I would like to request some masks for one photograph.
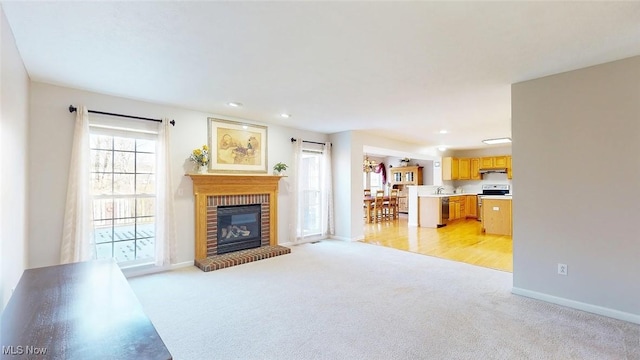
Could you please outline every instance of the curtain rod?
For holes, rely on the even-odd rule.
[[[325,143],[312,141],[302,140],[301,141],[303,142],[317,144],[321,145],[325,145]],[[297,140],[297,139],[292,137],[291,140],[291,142],[296,142]]]
[[[88,110],[89,114],[90,113],[105,115],[114,116],[128,118],[143,120],[158,122],[162,122],[162,120],[160,119],[156,119],[127,115],[112,113],[97,111],[92,110]],[[77,111],[77,108],[70,104],[69,108],[69,112],[72,113]],[[173,126],[175,126],[175,120],[171,120],[169,123]]]

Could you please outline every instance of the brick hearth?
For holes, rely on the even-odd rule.
[[[206,259],[195,259],[195,265],[205,272],[217,270],[233,266],[260,260],[290,253],[291,249],[278,245],[276,246],[263,246],[258,248],[238,251],[221,255],[217,255],[205,258]]]

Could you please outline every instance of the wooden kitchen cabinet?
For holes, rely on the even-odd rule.
[[[476,218],[478,217],[477,210],[477,196],[475,195],[466,195],[465,198],[466,205],[465,210],[466,217]]]
[[[422,185],[423,181],[422,166],[407,166],[403,167],[394,167],[390,169],[390,176],[392,185]]]
[[[494,159],[494,167],[499,168],[503,168],[507,167],[507,156],[495,156]]]
[[[442,180],[459,180],[459,159],[451,157],[444,157],[442,160]]]
[[[493,168],[493,157],[483,157],[481,158],[480,159],[480,168]]]
[[[508,235],[512,235],[512,199],[489,199],[483,198],[482,203],[482,226],[484,231],[488,234]]]
[[[472,159],[466,158],[460,158],[459,161],[459,174],[458,179],[461,180],[470,180],[471,178],[471,173],[470,160]]]
[[[408,202],[407,198],[408,192],[407,186],[414,185],[423,185],[423,166],[405,166],[403,167],[394,167],[390,169],[390,176],[392,187],[398,189],[399,192],[398,197],[398,206],[399,212],[408,213]]]
[[[449,221],[460,219],[466,217],[465,210],[466,206],[465,201],[466,196],[453,196],[449,198]]]
[[[478,158],[471,158],[470,161],[470,179],[473,180],[480,180],[482,179],[481,175],[479,171],[480,167],[480,159]]]
[[[442,158],[442,180],[482,180],[482,176],[480,173],[480,169],[497,169],[495,168],[507,169],[507,175],[508,179],[512,179],[511,156],[507,155],[501,155],[499,156],[476,158],[460,158],[446,157]]]
[[[460,207],[458,202],[451,199],[450,198],[449,207],[449,221],[457,220],[460,216]]]
[[[492,157],[484,157],[480,158],[481,164],[480,168],[506,168],[507,166],[507,156],[496,156]]]

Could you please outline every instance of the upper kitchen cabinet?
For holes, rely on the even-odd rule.
[[[480,167],[480,159],[478,158],[471,158],[470,161],[470,179],[473,180],[480,180],[482,179],[481,175],[479,171]]]
[[[459,161],[459,175],[458,179],[461,180],[467,180],[471,179],[471,171],[470,160],[472,159],[466,158],[460,158]]]
[[[506,167],[508,179],[512,179],[511,159],[511,155],[502,155],[498,156],[477,158],[465,158],[443,157],[442,160],[442,180],[482,180],[482,174],[480,173],[480,169],[500,169],[504,170]]]
[[[442,160],[442,180],[459,180],[459,159],[451,157],[444,157]]]
[[[506,168],[507,166],[507,156],[495,156],[493,157],[482,157],[480,160],[480,168],[484,169],[491,168]]]

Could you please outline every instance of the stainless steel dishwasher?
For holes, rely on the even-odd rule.
[[[441,202],[441,209],[440,220],[438,225],[439,227],[444,226],[447,224],[449,217],[449,197],[442,197],[440,198]]]

